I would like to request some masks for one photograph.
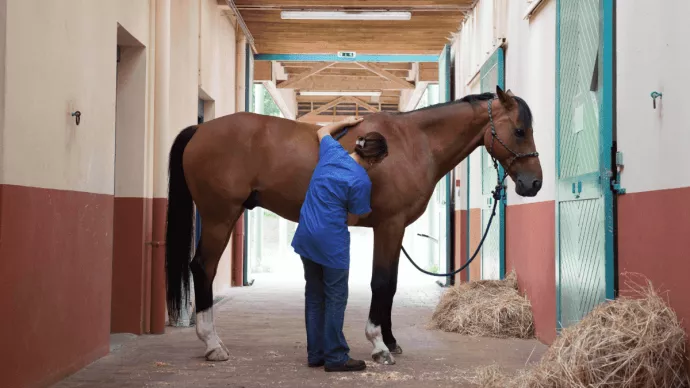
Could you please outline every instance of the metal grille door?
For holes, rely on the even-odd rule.
[[[610,44],[604,45],[605,37],[602,30],[604,10],[612,0],[558,0],[557,125],[557,166],[558,182],[557,205],[557,249],[558,327],[566,327],[578,322],[598,304],[613,294],[612,267],[612,194],[610,189],[612,132],[610,122],[603,118],[611,115],[610,94]]]
[[[505,275],[504,234],[505,196],[496,207],[496,213],[481,249],[481,279],[501,279]],[[492,213],[494,199],[492,194],[497,182],[497,173],[493,166],[491,156],[483,146],[481,151],[482,197],[481,222],[482,234],[485,230]],[[481,92],[495,92],[497,85],[504,89],[504,62],[503,49],[499,47],[480,69],[480,84]],[[499,173],[503,173],[502,167]]]

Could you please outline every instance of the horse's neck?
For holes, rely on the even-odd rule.
[[[488,112],[486,108],[486,102],[479,102],[473,105],[466,103],[456,103],[411,113],[414,117],[421,130],[427,137],[436,170],[436,178],[439,179],[456,166],[477,148],[483,144],[483,130],[488,122]]]

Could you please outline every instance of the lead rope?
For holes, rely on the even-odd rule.
[[[470,259],[458,269],[449,273],[440,274],[427,271],[417,265],[407,252],[403,245],[401,247],[402,251],[407,258],[412,264],[419,271],[428,275],[440,277],[446,277],[453,276],[467,268],[477,255],[481,248],[491,226],[492,221],[496,213],[496,207],[502,196],[503,186],[503,182],[507,175],[504,171],[503,178],[498,178],[496,187],[492,194],[494,201],[492,212],[481,240],[474,253]],[[498,174],[498,169],[496,160],[492,155],[492,160],[494,167]]]

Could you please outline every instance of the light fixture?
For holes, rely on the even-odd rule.
[[[281,19],[308,20],[411,20],[411,12],[407,11],[281,11]]]
[[[368,96],[377,97],[381,95],[381,91],[302,91],[298,93],[303,96]]]

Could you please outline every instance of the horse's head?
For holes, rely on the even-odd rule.
[[[515,190],[518,195],[530,197],[535,196],[542,187],[542,169],[534,141],[532,123],[532,115],[529,107],[523,99],[512,94],[509,90],[504,92],[498,85],[496,88],[497,100],[489,100],[489,123],[484,133],[484,144],[487,150],[503,167],[507,173],[515,183]]]

